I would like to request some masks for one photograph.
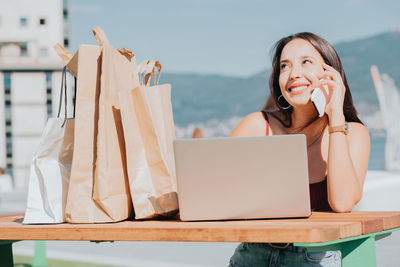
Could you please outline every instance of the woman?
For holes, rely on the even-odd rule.
[[[349,212],[361,199],[364,180],[367,171],[370,146],[370,141],[368,132],[358,117],[340,59],[333,47],[324,39],[312,33],[303,32],[280,39],[275,46],[275,52],[272,63],[272,71],[269,83],[273,102],[267,101],[263,111],[250,114],[244,118],[232,132],[230,136],[257,136],[287,134],[305,134],[307,141],[307,147],[311,205],[312,210],[332,210],[336,212]],[[301,248],[296,248],[290,245],[245,243],[239,245],[231,259],[230,266],[313,266],[341,266],[341,256],[339,251],[319,252],[310,253]],[[327,102],[324,115],[320,118],[310,98],[314,89],[328,84],[329,92],[326,96]],[[269,110],[271,106],[276,106],[275,110]]]

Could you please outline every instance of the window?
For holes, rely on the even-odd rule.
[[[4,86],[5,90],[10,90],[11,86],[11,76],[9,72],[4,72]]]
[[[25,43],[21,43],[20,47],[21,51],[20,49],[21,53],[21,56],[26,56],[28,55],[27,44]]]
[[[51,117],[52,115],[52,108],[51,103],[47,105],[47,111],[48,117]]]
[[[4,109],[5,123],[7,129],[7,126],[11,126],[11,76],[10,72],[4,72],[4,97],[5,111]]]
[[[7,106],[6,110],[5,111],[5,116],[6,122],[5,120],[6,126],[11,126],[11,120],[12,116],[10,107]]]
[[[12,161],[12,126],[11,105],[11,73],[9,72],[4,72],[4,103],[5,111],[4,109],[5,120],[5,124],[6,146],[6,158],[7,168],[12,169],[13,166]]]
[[[39,25],[46,25],[46,19],[44,18],[40,18],[39,21]]]
[[[10,72],[4,72],[4,98],[5,110],[6,126],[9,119],[10,120],[11,120],[11,109],[10,111],[11,101],[11,76]],[[11,126],[11,121],[10,122],[9,120],[9,122]]]
[[[52,73],[50,72],[46,72],[46,96],[47,98],[46,102],[47,108],[47,113],[48,117],[52,116],[52,89],[51,91],[52,83]]]
[[[27,26],[27,18],[25,17],[21,17],[20,20],[20,26],[24,26],[23,27]]]
[[[48,71],[45,72],[46,78],[46,83],[47,93],[51,93],[51,88],[52,82],[51,75],[52,73]]]

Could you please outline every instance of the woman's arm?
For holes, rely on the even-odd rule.
[[[349,123],[349,132],[347,136],[342,132],[334,132],[329,134],[329,143],[327,169],[327,179],[328,201],[332,209],[337,212],[349,212],[359,202],[362,196],[363,186],[368,164],[370,148],[370,139],[367,129],[361,123]],[[325,111],[328,115],[330,127],[344,125],[345,123],[345,117],[343,111],[344,98],[346,89],[340,74],[333,68],[327,64],[323,64],[324,72],[330,79],[324,81],[329,85],[330,95]]]
[[[264,136],[266,132],[266,123],[264,118],[261,112],[255,112],[246,116],[236,127],[232,132],[229,137],[248,136]]]
[[[370,150],[370,138],[367,130],[361,123],[349,123],[349,133],[347,136],[342,132],[334,132],[329,135],[329,144],[327,168],[327,179],[328,201],[333,211],[340,212],[349,212],[361,200],[364,181],[367,169]]]

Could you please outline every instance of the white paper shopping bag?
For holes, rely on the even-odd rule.
[[[39,147],[31,163],[27,206],[23,223],[25,224],[36,223],[61,223],[65,221],[65,208],[73,151],[74,127],[74,119],[68,119],[63,127],[64,122],[64,118],[50,118],[45,127]]]
[[[74,142],[74,119],[67,119],[67,102],[66,69],[63,71],[60,97],[60,104],[57,118],[49,118],[47,123],[43,131],[39,146],[32,160],[30,168],[29,187],[28,191],[27,206],[23,223],[25,224],[36,223],[61,223],[65,221],[65,210],[69,181],[70,177]],[[62,99],[64,94],[65,101],[64,105],[65,109],[64,118],[60,117]]]

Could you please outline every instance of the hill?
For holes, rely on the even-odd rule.
[[[268,84],[269,70],[265,70],[248,78],[242,78],[217,75],[177,74],[166,73],[161,76],[161,83],[172,83],[172,99],[175,123],[179,125],[186,125],[190,123],[205,122],[214,119],[222,120],[237,116],[242,116],[261,109],[269,93]],[[378,102],[369,69],[372,64],[377,65],[381,73],[387,73],[394,79],[398,88],[400,84],[400,66],[398,62],[400,58],[400,32],[388,32],[377,35],[352,41],[338,43],[334,45],[342,60],[354,101],[361,116],[370,116],[378,110]]]

